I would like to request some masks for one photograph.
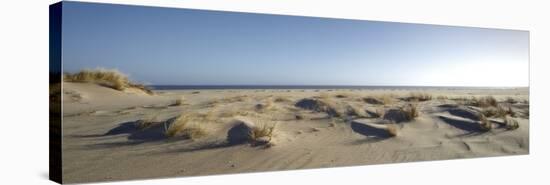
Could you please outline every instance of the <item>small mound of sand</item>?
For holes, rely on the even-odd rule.
[[[381,105],[385,103],[383,102],[382,101],[372,97],[365,97],[367,98],[363,98],[363,101],[367,103],[372,104]]]
[[[368,107],[365,109],[365,113],[366,113],[368,117],[373,118],[379,118],[383,116],[384,112],[383,108],[376,108],[372,107]]]
[[[255,126],[253,122],[248,121],[238,120],[234,120],[232,124],[234,125],[229,130],[227,134],[227,141],[231,144],[240,144],[245,143],[249,141],[249,136],[252,131],[252,128]]]
[[[317,112],[324,112],[331,116],[339,116],[338,112],[334,108],[330,106],[326,103],[321,100],[315,99],[306,98],[299,100],[295,105],[296,107]]]
[[[408,121],[408,118],[405,112],[401,109],[392,108],[392,109],[387,110],[384,114],[384,115],[383,119],[392,121],[396,123],[398,123]]]
[[[454,127],[460,129],[469,133],[480,133],[488,131],[488,129],[484,128],[482,124],[478,121],[474,121],[469,119],[463,119],[455,117],[452,117],[441,115],[439,117],[440,121],[441,120],[445,123]]]
[[[253,133],[257,132],[260,127],[253,122],[248,120],[241,119],[237,119],[232,122],[232,126],[227,133],[227,142],[231,145],[243,144],[249,142],[254,146],[270,146],[274,145],[274,141],[271,135],[269,136],[253,137]]]
[[[478,121],[480,120],[480,112],[466,107],[460,106],[461,107],[451,108],[447,111],[452,115],[459,117],[466,118],[471,120]]]
[[[354,132],[372,138],[380,139],[384,139],[397,136],[397,128],[392,124],[381,124],[364,122],[364,121],[355,120],[351,122],[351,127]]]

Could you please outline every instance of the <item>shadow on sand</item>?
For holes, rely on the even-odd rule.
[[[452,115],[465,118],[472,120],[480,120],[480,118],[479,113],[474,112],[473,110],[465,109],[456,108],[453,108],[448,110],[448,112]]]
[[[443,116],[439,116],[439,120],[440,119],[447,124],[448,124],[454,127],[462,130],[468,132],[462,136],[467,136],[476,135],[487,132],[488,130],[482,128],[482,127],[478,122],[470,120],[463,120],[455,119]]]
[[[159,122],[155,123],[151,126],[146,128],[139,128],[139,120],[120,123],[117,127],[113,128],[105,133],[104,134],[88,135],[74,136],[84,138],[103,137],[121,135],[127,135],[127,141],[100,143],[89,145],[89,148],[97,149],[102,148],[118,147],[125,146],[130,146],[150,142],[155,142],[169,139],[165,134],[166,129],[169,128],[176,118],[175,117]]]
[[[351,121],[351,129],[356,133],[363,135],[367,137],[366,140],[363,140],[359,143],[368,142],[376,142],[384,140],[393,137],[387,130],[383,128],[379,128],[366,124],[355,121]]]

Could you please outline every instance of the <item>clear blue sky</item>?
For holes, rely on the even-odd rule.
[[[128,74],[132,80],[155,85],[416,85],[439,86],[528,86],[529,35],[526,31],[457,27],[318,18],[179,9],[65,2],[63,13],[63,66],[65,71],[73,72],[86,68],[114,68]]]

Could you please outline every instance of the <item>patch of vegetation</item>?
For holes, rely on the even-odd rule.
[[[290,102],[290,100],[288,98],[279,96],[277,97],[275,97],[273,101],[276,102]]]
[[[370,104],[383,105],[384,103],[383,101],[373,97],[366,97],[361,99],[363,100],[363,101]]]
[[[388,124],[386,128],[388,132],[388,134],[392,137],[393,137],[397,136],[398,132],[397,131],[397,126],[394,124]]]
[[[506,129],[509,130],[514,130],[519,128],[519,124],[518,121],[510,117],[505,117],[504,120],[504,124]]]
[[[482,130],[487,131],[491,130],[492,129],[492,125],[491,121],[487,119],[487,118],[484,114],[480,114],[479,116],[480,120],[480,126]]]
[[[335,108],[330,105],[333,103],[326,100],[323,100],[306,98],[302,99],[295,104],[296,107],[317,112],[324,112],[328,114],[329,116],[334,117],[339,117],[341,114],[337,112]]]
[[[271,141],[272,137],[273,137],[273,133],[275,129],[275,125],[269,125],[265,124],[259,127],[252,127],[250,134],[249,132],[249,137],[252,141],[256,141],[260,139],[261,138],[267,138],[267,142]]]
[[[413,120],[417,117],[419,116],[419,112],[416,104],[408,104],[408,106],[402,107],[400,107],[400,109],[404,114],[407,121],[409,121]]]
[[[507,97],[505,101],[505,102],[511,104],[515,104],[519,102],[515,99],[511,97]]]
[[[412,93],[407,97],[403,99],[406,101],[427,101],[432,100],[432,95],[431,95],[427,93]]]
[[[371,118],[380,118],[384,116],[384,109],[382,108],[375,108],[374,111],[367,109],[366,112]]]
[[[355,106],[349,105],[347,105],[345,110],[345,114],[348,116],[365,117],[364,112],[365,111],[363,111],[359,108]]]
[[[130,81],[126,75],[117,70],[111,69],[95,69],[93,70],[85,69],[76,73],[70,74],[72,73],[65,73],[63,76],[63,80],[67,82],[88,83],[93,83],[97,84],[117,90],[121,91],[127,88],[134,88],[139,89],[149,94],[153,94],[153,92],[147,87],[141,84],[134,83]]]
[[[202,127],[200,123],[202,123],[206,120],[206,116],[202,114],[198,114],[189,114],[181,115],[165,130],[165,135],[169,137],[177,137],[177,136],[190,139],[196,139],[207,135],[206,130]]]
[[[349,96],[342,94],[338,94],[334,96],[337,98],[346,98]]]
[[[142,130],[146,129],[158,123],[159,123],[158,118],[158,114],[154,114],[154,115],[148,117],[144,119],[138,120],[136,123],[137,128],[141,129]]]
[[[487,117],[490,117],[503,118],[507,115],[509,115],[513,117],[516,117],[516,114],[511,107],[509,107],[506,109],[501,106],[497,106],[495,107],[489,107],[485,108],[482,110],[482,114]]]
[[[473,97],[470,102],[469,102],[471,106],[484,107],[489,107],[491,106],[496,107],[498,103],[496,99],[492,96],[484,96],[486,97],[477,98]]]

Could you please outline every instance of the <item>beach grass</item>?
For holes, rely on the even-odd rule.
[[[509,130],[514,130],[519,128],[519,124],[518,121],[513,118],[507,116],[507,117],[504,118],[504,124],[506,129]]]
[[[400,109],[405,115],[407,121],[409,121],[413,120],[419,116],[419,113],[418,108],[416,104],[408,104],[407,106],[403,107],[400,108]]]
[[[249,134],[249,138],[254,141],[258,140],[259,138],[266,137],[270,140],[272,139],[274,130],[275,130],[275,125],[273,125],[263,124],[263,125],[255,127],[252,127],[252,129],[250,133]]]
[[[410,95],[406,98],[405,99],[405,100],[410,101],[427,101],[432,100],[432,95],[427,93],[410,93]]]
[[[181,136],[182,137],[192,139],[196,139],[207,135],[206,130],[200,125],[206,121],[206,115],[197,113],[191,113],[189,114],[183,114],[176,118],[172,124],[166,129],[165,134],[166,136],[171,137]]]
[[[96,69],[84,69],[76,73],[65,73],[63,76],[63,80],[67,82],[88,83],[93,83],[121,91],[127,88],[136,88],[141,90],[149,94],[154,94],[151,90],[144,85],[136,83],[130,81],[127,75],[115,69],[105,69],[100,68]]]
[[[396,125],[392,123],[393,124],[388,124],[386,128],[387,131],[389,135],[393,137],[397,136],[398,132],[397,134],[397,127]]]
[[[491,130],[492,128],[492,124],[490,120],[488,120],[488,119],[484,114],[480,114],[479,116],[480,120],[480,126],[482,130],[487,131]]]

